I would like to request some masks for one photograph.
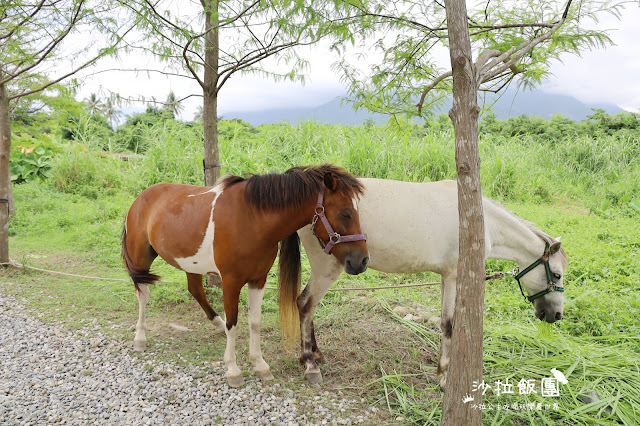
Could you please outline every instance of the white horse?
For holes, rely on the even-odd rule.
[[[445,386],[448,367],[455,298],[459,243],[457,184],[454,180],[429,183],[413,183],[376,179],[361,179],[366,191],[358,203],[361,227],[366,236],[370,255],[369,268],[389,273],[412,273],[431,271],[441,274],[441,290],[442,300],[441,319],[442,339],[438,370],[441,386]],[[551,323],[562,318],[563,294],[562,276],[567,264],[566,253],[560,248],[561,243],[491,200],[485,197],[483,203],[485,226],[485,257],[515,261],[523,271],[515,277],[525,288],[529,295],[528,299],[534,304],[536,317]],[[322,376],[316,362],[324,357],[317,346],[314,332],[313,315],[318,303],[345,268],[333,257],[325,254],[309,226],[298,231],[310,262],[311,272],[309,283],[297,300],[300,316],[302,353],[300,360],[306,367],[305,376],[312,383],[322,382]]]

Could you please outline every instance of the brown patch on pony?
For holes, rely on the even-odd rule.
[[[274,210],[292,207],[299,207],[307,200],[318,193],[324,184],[324,175],[331,174],[335,183],[335,191],[341,191],[351,198],[360,197],[364,192],[364,188],[361,182],[355,177],[342,168],[329,164],[314,166],[300,166],[291,168],[284,173],[272,173],[261,175],[252,175],[245,179],[237,176],[227,176],[218,181],[222,185],[223,190],[239,182],[246,182],[244,193],[248,204],[259,210]]]

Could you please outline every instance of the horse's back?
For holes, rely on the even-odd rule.
[[[411,183],[398,181],[366,178],[362,180],[366,188],[365,194],[359,202],[359,211],[362,228],[368,237],[368,246],[371,253],[370,268],[386,272],[420,272],[428,270],[439,272],[457,260],[458,227],[457,204],[457,187],[455,181],[443,181],[428,183]]]
[[[141,238],[146,238],[151,246],[161,257],[174,266],[187,271],[196,273],[215,272],[217,268],[213,267],[212,248],[207,247],[205,256],[199,255],[197,259],[190,263],[195,266],[187,267],[179,259],[195,257],[205,245],[213,244],[212,216],[215,200],[220,191],[216,188],[191,185],[164,183],[158,183],[144,190],[133,203],[127,218],[127,230],[128,234],[135,227]],[[206,257],[207,265],[203,264]]]

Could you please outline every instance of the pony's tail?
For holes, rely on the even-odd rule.
[[[149,268],[142,268],[135,265],[130,256],[127,247],[127,238],[126,225],[122,232],[122,251],[121,253],[124,266],[131,278],[137,291],[140,291],[138,284],[151,284],[160,279],[160,276],[150,273]]]
[[[300,240],[297,232],[295,232],[281,241],[279,256],[279,289],[278,294],[280,323],[282,332],[283,346],[287,349],[292,350],[300,333],[299,312],[298,314],[297,299],[300,293],[301,281],[301,271]]]

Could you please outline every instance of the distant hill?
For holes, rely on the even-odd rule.
[[[567,117],[576,121],[581,121],[591,114],[593,109],[600,108],[611,114],[622,113],[622,109],[612,104],[586,104],[570,96],[545,93],[539,90],[531,91],[518,91],[510,89],[498,98],[494,95],[486,96],[485,103],[490,104],[497,98],[491,109],[499,120],[522,115],[537,116],[547,119],[556,113],[560,113]],[[341,98],[337,98],[329,102],[315,107],[305,108],[270,109],[261,111],[241,112],[230,112],[222,114],[225,119],[239,118],[253,125],[257,125],[282,122],[296,123],[302,121],[310,120],[329,124],[358,125],[370,119],[378,123],[385,123],[390,117],[380,114],[370,113],[364,110],[355,111],[350,104]],[[435,114],[445,113],[451,108],[451,101],[439,110]],[[481,96],[478,102],[483,102]]]

